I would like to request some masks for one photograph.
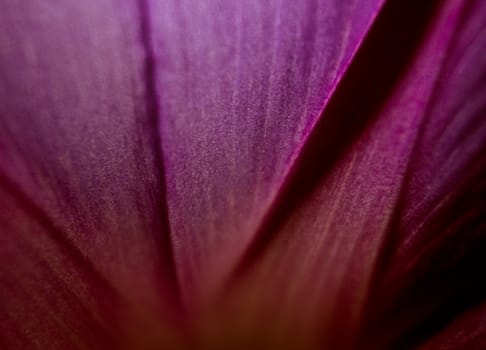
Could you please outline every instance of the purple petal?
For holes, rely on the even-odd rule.
[[[176,266],[184,294],[189,300],[200,287],[203,294],[213,289],[228,272],[254,235],[266,212],[272,204],[296,155],[319,116],[330,94],[336,86],[381,6],[382,0],[350,1],[229,1],[151,1],[154,52],[157,65],[157,87],[160,103],[160,129],[166,169],[168,200],[171,229],[174,235]]]
[[[106,348],[103,344],[96,344],[97,320],[110,328],[109,313],[136,303],[139,314],[154,314],[157,319],[169,319],[174,311],[174,283],[171,274],[171,256],[166,244],[168,236],[157,154],[156,130],[148,110],[145,70],[146,52],[141,39],[141,20],[136,2],[107,0],[73,1],[7,1],[2,4],[0,28],[0,174],[2,197],[0,261],[2,290],[1,299],[3,320],[0,324],[0,340],[13,348],[15,343],[30,348],[51,344],[50,348],[74,348],[65,344],[75,343],[87,348],[97,345]],[[111,300],[105,289],[116,291],[122,301]],[[99,303],[106,304],[107,312],[100,310]],[[106,288],[98,283],[105,280]]]
[[[226,302],[218,301],[222,321],[213,341],[218,342],[218,334],[230,334],[237,339],[251,337],[259,344],[297,348],[303,344],[311,348],[348,348],[367,323],[364,312],[372,288],[383,288],[378,295],[385,296],[390,288],[396,294],[395,284],[373,285],[379,272],[410,263],[419,249],[408,251],[400,245],[385,253],[390,238],[414,239],[415,232],[407,224],[420,226],[422,220],[427,219],[426,211],[416,211],[430,199],[435,201],[430,208],[454,195],[461,184],[485,169],[481,157],[486,145],[484,106],[486,64],[484,60],[485,38],[480,22],[486,12],[478,0],[472,9],[467,2],[444,2],[438,9],[423,7],[422,1],[395,3],[385,6],[367,40],[324,111],[321,124],[311,136],[287,183],[287,193],[280,197],[281,208],[276,208],[237,270],[236,285],[229,288]],[[390,313],[375,330],[377,343],[359,343],[372,349],[381,349],[379,340],[390,341],[387,326],[403,319],[405,314]],[[418,233],[425,239],[437,238],[445,227]],[[404,211],[418,216],[406,216],[397,229],[393,219]],[[466,246],[472,243],[471,236],[482,232],[475,230],[462,237]],[[453,220],[462,214],[461,208],[449,213]],[[418,194],[410,183],[422,185]],[[382,254],[391,255],[391,267]],[[418,28],[429,22],[423,34]],[[399,72],[397,81],[389,78]],[[387,312],[394,304],[386,304]],[[428,295],[429,301],[433,301],[434,295]],[[383,299],[376,299],[376,307]],[[421,164],[421,155],[427,156]]]

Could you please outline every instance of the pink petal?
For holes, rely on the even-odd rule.
[[[0,187],[2,191],[0,244],[2,317],[0,337],[7,347],[72,349],[75,344],[87,348],[106,348],[106,342],[97,345],[98,336],[107,328],[114,332],[109,321],[137,305],[137,313],[162,320],[172,319],[176,310],[175,290],[164,208],[164,195],[161,189],[157,139],[145,82],[146,52],[142,42],[141,17],[136,2],[108,0],[58,1],[33,1],[7,1],[2,4],[0,28],[0,116]],[[112,293],[120,294],[120,300],[111,298]],[[151,332],[144,329],[146,342]]]
[[[171,229],[174,235],[176,265],[183,292],[188,300],[201,289],[203,294],[211,292],[228,272],[254,235],[266,212],[272,204],[293,160],[316,121],[329,96],[342,76],[380,7],[383,0],[349,1],[296,1],[292,0],[250,1],[205,1],[176,0],[172,1],[150,1],[154,51],[157,65],[157,87],[160,102],[161,138],[167,172],[167,192]]]
[[[385,6],[368,38],[324,111],[322,119],[303,150],[281,195],[279,203],[266,222],[236,271],[235,286],[229,285],[225,301],[218,300],[219,312],[209,312],[214,321],[212,339],[215,343],[228,341],[221,333],[232,339],[245,339],[261,346],[292,349],[317,348],[343,349],[352,346],[368,320],[363,318],[369,294],[379,271],[391,268],[382,257],[389,237],[412,238],[409,228],[394,228],[392,219],[405,210],[415,213],[416,205],[429,196],[439,201],[446,198],[467,178],[481,168],[481,152],[485,150],[484,98],[486,86],[482,78],[486,71],[484,56],[484,40],[475,41],[469,45],[460,44],[464,38],[484,37],[479,21],[486,12],[483,8],[471,9],[467,2],[448,1],[435,10],[430,3],[428,12],[421,1],[403,3],[395,2]],[[381,349],[379,341],[383,338],[390,341],[387,324],[400,320],[403,315],[391,313],[376,330],[376,343],[358,343],[358,348]],[[398,266],[413,259],[415,252],[397,248],[390,251],[392,265],[398,252]],[[418,195],[408,187],[411,178],[424,186]],[[433,162],[418,163],[418,154],[433,155]],[[427,137],[435,134],[439,127],[446,130],[446,138]],[[396,292],[393,284],[384,284],[380,295],[387,294],[389,288]],[[442,231],[428,231],[420,235],[438,236]],[[418,224],[426,216],[423,211],[412,223]],[[419,28],[429,22],[424,35]],[[410,202],[401,203],[404,195],[410,197]],[[462,215],[461,209],[449,215]],[[426,170],[430,171],[429,178],[422,174]],[[471,243],[470,237],[465,236],[465,243]],[[207,337],[208,330],[203,326],[203,332]],[[392,78],[399,73],[398,80]]]

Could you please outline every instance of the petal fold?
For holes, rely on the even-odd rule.
[[[481,197],[476,178],[483,171],[482,154],[485,149],[486,131],[484,127],[484,80],[480,80],[486,71],[483,43],[478,38],[484,31],[479,24],[485,12],[477,2],[445,1],[431,2],[424,9],[422,1],[388,3],[383,9],[368,37],[325,109],[322,117],[294,169],[279,207],[273,213],[244,260],[220,305],[220,314],[214,312],[214,343],[227,341],[219,334],[227,334],[230,339],[246,339],[267,347],[295,349],[348,348],[355,346],[375,349],[400,347],[399,338],[390,341],[387,325],[403,319],[403,314],[389,313],[375,330],[376,342],[363,342],[359,336],[369,321],[367,307],[372,291],[378,289],[377,295],[394,295],[384,308],[388,310],[400,305],[394,294],[399,293],[402,274],[382,285],[377,277],[408,263],[420,249],[404,250],[399,243],[389,250],[389,239],[412,238],[415,233],[413,229],[395,226],[395,217],[402,218],[403,210],[413,212],[428,193],[439,202],[456,193],[468,196],[462,184],[465,179],[473,180],[475,194]],[[480,235],[481,229],[474,225],[465,237],[458,231],[450,233],[468,249],[477,242],[469,238]],[[432,150],[438,157],[433,163],[425,162],[416,171],[417,153],[430,155]],[[425,136],[436,133],[439,127],[449,135],[436,147],[437,138]],[[441,236],[443,227],[421,233],[422,239]],[[460,270],[474,265],[477,254],[465,254],[472,259],[456,266]],[[448,214],[459,221],[467,211],[459,207]],[[410,181],[425,185],[418,194],[411,190]],[[477,38],[473,45],[461,45],[462,38]],[[430,315],[425,311],[417,314],[416,322],[427,319]],[[464,276],[463,280],[476,286],[472,273]],[[481,218],[478,208],[474,213],[474,222]],[[427,219],[425,211],[416,216],[421,220]],[[468,73],[455,67],[451,62],[468,69]],[[411,305],[417,309],[424,305],[411,301]],[[429,301],[435,300],[433,294],[425,294]],[[430,173],[428,178],[421,171],[425,168]],[[384,299],[376,298],[377,308]],[[449,128],[451,123],[465,127]],[[370,308],[371,320],[376,309]],[[467,291],[459,285],[455,290]],[[384,256],[391,256],[391,263]]]
[[[19,328],[18,334],[7,324],[7,335],[2,321],[0,338],[10,346],[20,344],[30,349],[52,342],[52,348],[107,348],[106,343],[98,344],[86,334],[98,334],[94,312],[101,312],[104,325],[110,323],[105,317],[118,309],[137,305],[140,314],[164,323],[178,313],[171,258],[168,252],[164,196],[157,156],[156,128],[148,110],[146,75],[146,51],[142,41],[143,20],[136,1],[91,0],[78,2],[60,1],[9,1],[3,1],[0,17],[0,173],[3,185],[15,191],[2,198],[2,218],[6,223],[1,230],[0,258],[2,263],[2,282],[9,285],[2,293],[2,308]],[[85,279],[85,269],[94,271],[123,301],[111,305],[110,297],[98,292],[98,283]],[[18,195],[27,207],[39,210],[18,209]],[[108,311],[99,311],[98,303],[107,304]],[[50,224],[39,227],[39,220]]]
[[[153,42],[157,65],[157,84],[160,101],[160,130],[167,172],[167,193],[171,227],[174,234],[176,264],[180,281],[187,300],[196,294],[211,294],[235,263],[255,233],[260,222],[272,203],[297,153],[319,116],[322,109],[342,75],[382,4],[381,0],[356,1],[352,0],[299,1],[285,0],[232,2],[216,0],[200,1],[151,1]]]

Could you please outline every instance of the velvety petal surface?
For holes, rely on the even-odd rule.
[[[220,313],[212,312],[214,324],[204,323],[202,334],[218,345],[233,341],[247,342],[247,347],[286,349],[343,349],[358,344],[357,348],[408,348],[401,337],[422,321],[427,322],[431,311],[439,306],[452,307],[456,302],[454,292],[476,290],[484,279],[484,250],[477,245],[480,236],[484,242],[484,208],[477,199],[484,194],[476,178],[481,175],[484,180],[485,120],[486,65],[485,58],[484,1],[432,1],[425,7],[422,1],[389,2],[383,9],[362,48],[326,107],[321,120],[300,154],[276,206],[242,260],[224,298],[218,301]],[[441,288],[432,293],[420,284],[404,309],[400,308],[402,279],[414,285],[422,276],[417,271],[440,267],[444,263],[450,264],[464,278],[456,280],[447,273],[430,275]],[[421,229],[440,203],[451,209],[432,226]],[[444,236],[454,236],[456,250],[450,247],[445,260],[436,250]],[[449,205],[451,197],[458,199],[462,195],[468,198],[453,210]],[[380,320],[378,328],[365,329],[375,316]],[[376,298],[365,314],[372,289]],[[430,335],[435,325],[428,324],[422,329]],[[358,333],[369,331],[358,341]],[[414,315],[406,316],[408,306]]]
[[[150,8],[157,81],[157,91],[160,103],[160,132],[166,170],[168,208],[174,240],[174,251],[178,276],[187,302],[195,294],[211,292],[228,272],[254,235],[260,223],[274,201],[295,157],[317,120],[328,98],[339,81],[383,2],[379,0],[335,0],[314,1],[275,0],[265,1],[175,0],[171,1],[150,1]]]
[[[72,1],[2,1],[0,17],[0,216],[0,275],[1,343],[7,348],[46,349],[107,348],[114,335],[123,343],[124,335],[116,332],[118,321],[122,330],[128,323],[135,325],[134,332],[144,327],[136,314],[162,319],[171,318],[176,309],[174,280],[171,276],[171,260],[161,180],[156,127],[147,79],[147,52],[144,46],[144,23],[138,2],[102,0]],[[150,341],[151,332],[148,326],[144,331],[144,341]],[[108,339],[98,336],[109,328]]]

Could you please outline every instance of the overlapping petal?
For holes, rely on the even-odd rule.
[[[480,1],[465,1],[459,27],[450,42],[432,98],[427,107],[427,113],[410,160],[386,250],[388,255],[384,259],[375,303],[381,310],[391,308],[384,313],[399,315],[391,322],[383,315],[380,324],[387,323],[388,333],[419,341],[431,326],[431,332],[444,326],[454,318],[486,297],[486,288],[482,282],[486,276],[484,252],[486,248],[486,224],[484,220],[486,213],[485,153],[486,141],[486,79],[486,33],[484,23],[485,3]]]
[[[401,337],[423,321],[428,322],[431,311],[439,306],[454,307],[456,298],[448,292],[476,290],[484,279],[484,262],[477,244],[484,237],[483,206],[476,206],[484,193],[477,178],[484,178],[483,152],[485,148],[484,99],[485,92],[484,31],[480,24],[485,12],[480,1],[444,1],[424,7],[422,2],[392,3],[385,7],[367,41],[325,110],[320,124],[311,136],[280,198],[280,205],[267,220],[257,239],[242,261],[226,299],[215,319],[233,318],[233,323],[215,321],[217,332],[211,336],[215,343],[242,339],[271,348],[347,348],[359,340],[358,346],[373,349],[407,346],[400,341],[419,340],[419,336]],[[444,261],[444,252],[453,252],[451,264],[463,278],[455,279],[446,273],[425,275],[440,287],[429,291],[420,281],[420,269],[439,268]],[[466,206],[443,211],[434,224],[423,229],[423,222],[434,216],[433,208],[468,193],[477,198],[459,202]],[[445,236],[453,236],[457,251],[437,249]],[[417,287],[405,306],[401,302],[409,289],[401,289],[408,283]],[[371,292],[378,290],[368,312],[364,313]],[[376,328],[363,326],[374,317],[380,319]],[[356,338],[361,331],[369,332],[361,339]],[[485,297],[480,289],[475,298]]]
[[[390,1],[382,8],[382,0],[267,1],[109,0],[22,2],[7,0],[2,5],[0,32],[0,265],[0,346],[8,348],[179,348],[175,341],[181,291],[193,317],[197,346],[210,349],[234,347],[271,349],[370,348],[443,347],[455,348],[480,346],[484,339],[484,278],[485,157],[486,34],[484,28],[484,1]]]
[[[286,1],[178,1],[150,1],[154,52],[157,69],[157,89],[160,102],[160,130],[167,176],[167,194],[171,228],[174,235],[176,265],[182,288],[187,300],[204,288],[203,294],[213,289],[228,272],[247,245],[274,199],[297,153],[319,116],[329,96],[344,72],[383,2],[379,0],[352,1]]]

